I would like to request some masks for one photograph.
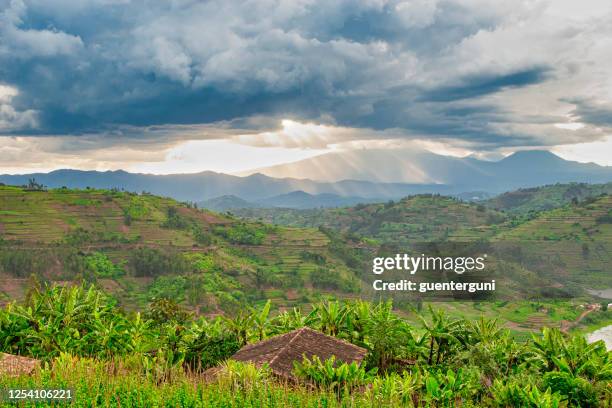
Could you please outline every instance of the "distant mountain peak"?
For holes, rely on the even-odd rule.
[[[546,160],[565,161],[562,158],[547,150],[523,150],[515,152],[501,160],[505,162],[510,161],[520,161],[527,160],[531,161],[538,160]]]

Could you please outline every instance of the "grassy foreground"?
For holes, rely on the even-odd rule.
[[[269,378],[261,376],[243,377],[234,380],[229,374],[208,382],[203,376],[188,373],[175,369],[170,377],[163,381],[156,380],[154,374],[148,375],[143,372],[147,370],[135,359],[125,359],[106,361],[74,357],[64,354],[32,377],[8,378],[0,378],[1,388],[25,389],[23,388],[71,389],[75,395],[71,406],[78,407],[248,407],[295,407],[342,406],[333,393],[314,392],[273,383]],[[43,406],[51,404],[43,402],[24,402],[21,406]],[[371,406],[365,399],[360,398],[352,406]]]
[[[194,319],[168,300],[153,304],[145,314],[128,315],[116,307],[112,300],[93,288],[51,288],[31,290],[26,303],[9,305],[0,312],[0,351],[42,359],[42,369],[33,375],[14,378],[0,375],[0,389],[71,389],[74,394],[73,406],[150,407],[347,407],[391,406],[422,407],[609,407],[612,402],[612,355],[601,341],[589,345],[582,335],[565,334],[557,329],[547,329],[525,341],[518,341],[495,321],[482,317],[476,320],[459,319],[432,309],[428,315],[419,315],[419,324],[409,323],[393,311],[391,302],[328,302],[312,305],[312,312],[306,315],[297,309],[270,316],[270,305],[230,317]],[[311,356],[295,363],[293,373],[302,385],[294,386],[278,383],[265,366],[260,368],[229,359],[241,346],[306,326],[361,346],[368,352],[362,364],[334,364],[332,360],[321,361]],[[46,406],[48,402],[21,401],[22,406]]]

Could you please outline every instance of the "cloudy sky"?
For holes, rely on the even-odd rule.
[[[114,169],[159,173],[205,171],[237,172],[297,160],[330,151],[369,147],[383,148],[414,147],[457,156],[474,155],[491,160],[521,149],[548,149],[568,159],[612,165],[612,4],[609,0],[491,1],[476,0],[342,1],[290,0],[214,1],[44,0],[0,0],[0,173],[14,173],[61,168]]]

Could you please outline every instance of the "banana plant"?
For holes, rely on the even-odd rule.
[[[311,313],[321,331],[332,336],[337,336],[345,327],[346,319],[350,309],[346,306],[342,305],[337,301],[329,301],[327,302],[321,302],[316,305]]]
[[[268,300],[261,310],[259,311],[252,309],[252,322],[256,331],[256,335],[259,341],[263,340],[266,336],[267,331],[269,326],[269,317],[271,306],[271,300]]]

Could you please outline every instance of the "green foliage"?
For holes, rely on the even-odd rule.
[[[154,300],[150,303],[147,311],[145,314],[145,318],[150,320],[155,324],[159,325],[170,322],[171,323],[176,323],[183,324],[190,316],[188,312],[186,311],[178,304],[174,300],[166,298],[159,298]]]
[[[185,360],[193,370],[204,370],[214,366],[230,357],[240,349],[240,344],[239,340],[235,334],[228,331],[222,319],[217,319],[211,323],[205,320],[195,323],[189,328],[184,340],[186,352]]]
[[[260,245],[264,240],[266,236],[266,232],[264,227],[245,223],[237,223],[227,227],[217,227],[214,229],[214,233],[226,239],[233,244],[252,245]]]
[[[317,268],[311,272],[310,279],[313,286],[317,288],[328,289],[339,289],[342,284],[342,279],[338,272],[334,270],[330,270],[325,268]]]
[[[81,391],[79,399],[91,394],[72,381],[96,381],[97,385],[86,382],[88,387],[111,387],[115,398],[123,398],[125,391],[116,389],[117,384],[129,383],[142,402],[168,386],[164,401],[182,401],[173,392],[196,398],[191,392],[195,387],[215,401],[231,401],[272,392],[278,387],[267,368],[225,360],[246,343],[257,341],[301,327],[308,326],[365,347],[368,351],[369,372],[363,365],[330,359],[323,361],[315,354],[295,363],[294,373],[315,388],[284,388],[278,395],[295,395],[298,401],[329,406],[419,406],[438,407],[469,406],[528,407],[603,406],[611,400],[609,385],[612,380],[612,355],[601,342],[588,344],[581,335],[567,336],[556,330],[546,330],[524,343],[515,341],[493,321],[454,319],[432,309],[420,328],[410,325],[393,311],[391,302],[372,304],[362,301],[346,303],[324,302],[314,305],[308,316],[295,308],[272,317],[272,301],[257,308],[244,309],[232,317],[195,320],[173,300],[159,299],[151,304],[146,314],[129,316],[117,308],[114,301],[92,287],[32,289],[24,305],[11,304],[0,311],[0,351],[43,358],[54,371],[45,368],[36,376],[19,379],[0,378],[0,385],[72,386]],[[209,387],[199,388],[197,373],[214,366],[221,366],[216,379]],[[262,400],[253,399],[255,406],[266,406]],[[411,358],[410,369],[401,363]],[[88,406],[88,400],[80,400],[82,406]],[[226,392],[221,400],[214,396]],[[283,407],[292,405],[281,399]],[[53,383],[63,377],[63,383]]]
[[[591,383],[587,380],[583,378],[575,376],[567,372],[556,372],[548,372],[544,375],[543,380],[544,388],[549,389],[553,392],[562,395],[564,400],[573,406],[586,407],[597,407],[599,404],[596,391]]]
[[[330,390],[336,393],[345,392],[349,392],[355,388],[371,382],[377,370],[375,368],[367,372],[365,368],[355,362],[349,364],[345,363],[337,363],[334,356],[322,362],[319,357],[315,355],[310,358],[303,356],[303,362],[294,362],[294,367],[293,371],[294,375],[320,387]]]
[[[30,295],[27,305],[10,305],[0,315],[0,344],[3,351],[19,354],[25,354],[46,359],[53,358],[63,352],[69,352],[77,355],[106,357],[117,354],[122,355],[134,349],[137,345],[130,332],[132,325],[123,315],[117,314],[112,300],[92,287],[87,289],[82,287],[53,287],[42,291],[34,290]]]
[[[187,272],[189,269],[189,265],[185,257],[178,253],[164,252],[154,248],[143,247],[132,251],[129,261],[129,265],[135,276],[148,276],[152,277],[167,274],[175,274]]]
[[[206,246],[211,245],[213,242],[213,237],[202,229],[202,227],[198,225],[194,225],[192,229],[193,233],[194,239],[198,244]]]
[[[456,372],[450,369],[445,372],[426,372],[425,377],[425,400],[434,407],[442,406],[447,407],[454,406],[457,401],[469,399],[478,386],[467,376],[461,367]]]
[[[202,272],[209,273],[207,272],[212,272],[218,269],[215,263],[213,256],[208,254],[206,255],[199,253],[191,257],[192,264],[197,271]]]
[[[168,206],[166,213],[166,220],[162,223],[162,227],[164,228],[181,230],[189,228],[190,221],[183,216],[178,212],[177,208],[173,206]]]
[[[41,274],[48,265],[48,254],[45,252],[33,250],[9,249],[0,248],[0,271],[16,277],[26,277],[31,275],[29,274]]]
[[[118,232],[98,231],[94,231],[79,227],[64,235],[64,242],[70,246],[77,247],[95,243],[118,243],[127,244],[135,242],[139,239],[138,237],[130,238]]]
[[[493,406],[500,407],[550,408],[556,408],[561,407],[561,397],[553,392],[549,388],[542,392],[535,384],[525,384],[512,381],[505,383],[500,380],[495,380],[492,389],[492,394],[496,397],[491,401]]]
[[[85,257],[85,267],[94,274],[95,277],[102,278],[116,278],[125,274],[125,270],[120,266],[114,264],[104,253],[98,252],[93,252],[93,253]]]

